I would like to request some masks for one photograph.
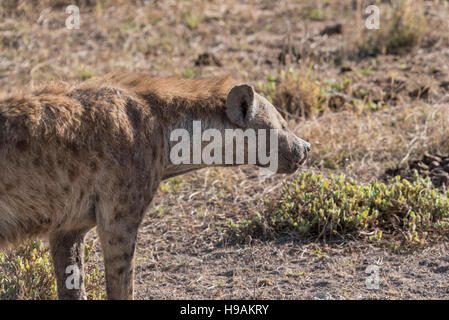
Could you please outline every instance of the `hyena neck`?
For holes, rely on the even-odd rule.
[[[164,179],[183,174],[192,171],[208,167],[224,165],[225,129],[236,129],[238,127],[229,121],[224,111],[220,111],[202,118],[189,116],[175,120],[167,126],[164,135],[165,141],[166,167],[164,171]],[[206,146],[212,142],[218,142],[222,147],[220,164],[214,163],[209,163],[203,161],[202,152]],[[180,143],[186,143],[183,145],[188,145],[189,153],[188,159],[180,163],[173,162],[174,158],[171,152],[174,148],[180,147]],[[208,137],[206,141],[202,141],[206,138],[204,134],[212,133],[209,129],[213,129],[214,137]],[[179,133],[184,132],[184,137],[180,137]],[[220,138],[215,140],[215,135]],[[217,140],[221,140],[219,143]]]

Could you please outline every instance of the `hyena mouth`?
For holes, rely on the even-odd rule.
[[[299,161],[295,161],[291,160],[290,162],[290,166],[296,170],[302,165],[306,162],[306,158],[303,159]]]
[[[302,164],[303,165],[306,162],[307,158],[307,156],[304,157],[299,160],[293,160],[284,156],[283,155],[284,160],[288,163],[289,169],[298,170]]]

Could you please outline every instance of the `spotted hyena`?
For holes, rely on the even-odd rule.
[[[48,236],[56,274],[58,295],[62,299],[85,299],[83,280],[83,242],[86,232],[96,225],[104,256],[107,296],[111,299],[133,299],[134,254],[138,228],[162,180],[207,166],[203,163],[173,163],[170,158],[170,150],[176,142],[170,137],[174,129],[184,128],[192,135],[192,121],[201,121],[202,130],[214,128],[220,132],[230,129],[278,129],[278,173],[293,173],[305,161],[310,145],[293,134],[287,127],[286,122],[272,105],[249,85],[237,83],[229,78],[219,79],[189,80],[170,78],[153,78],[138,73],[114,73],[76,85],[55,84],[27,93],[13,95],[0,99],[0,246],[5,247],[13,245],[29,237]],[[81,270],[79,289],[66,287],[67,266],[74,266]],[[236,165],[235,156],[232,163],[222,161],[224,165]]]

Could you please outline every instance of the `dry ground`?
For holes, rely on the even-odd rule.
[[[193,78],[229,75],[250,82],[260,91],[282,101],[311,101],[312,114],[306,119],[292,109],[282,105],[296,133],[313,144],[311,157],[305,169],[329,173],[344,173],[360,181],[386,177],[386,169],[406,165],[410,159],[420,158],[423,152],[449,152],[447,123],[449,96],[449,45],[448,36],[449,7],[447,1],[416,1],[425,19],[413,33],[420,35],[415,43],[396,52],[382,50],[377,54],[364,45],[377,31],[364,29],[365,1],[234,0],[220,1],[138,1],[102,0],[66,1],[62,0],[26,1],[3,0],[0,6],[0,93],[6,93],[52,80],[80,81],[117,68],[145,71],[157,76],[176,76]],[[164,182],[140,230],[136,264],[136,296],[141,299],[250,299],[449,299],[449,251],[446,243],[429,243],[426,247],[400,254],[364,242],[350,241],[327,243],[313,241],[303,242],[285,237],[269,241],[248,238],[242,243],[233,241],[228,228],[228,219],[242,219],[263,208],[263,200],[277,198],[283,181],[294,177],[281,175],[267,176],[256,168],[208,169]],[[65,29],[65,7],[71,2],[80,3],[82,24],[79,30]],[[366,268],[371,265],[379,266],[379,290],[368,289]],[[282,96],[282,72],[293,75],[293,87]],[[91,263],[101,265],[101,253],[97,244]],[[98,243],[93,230],[88,237]],[[387,1],[382,1],[383,8],[391,8]]]

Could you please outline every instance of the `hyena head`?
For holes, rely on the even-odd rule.
[[[227,95],[226,104],[226,114],[231,122],[244,130],[247,129],[255,129],[258,141],[261,134],[265,134],[265,147],[266,153],[277,152],[277,173],[293,173],[306,161],[311,144],[303,140],[290,131],[285,120],[271,103],[261,95],[257,94],[251,86],[245,84],[234,86]],[[262,167],[268,167],[267,163],[260,163],[259,158],[255,164]],[[274,146],[273,140],[269,136],[273,134],[277,136],[277,142]],[[260,149],[259,142],[256,149]]]

